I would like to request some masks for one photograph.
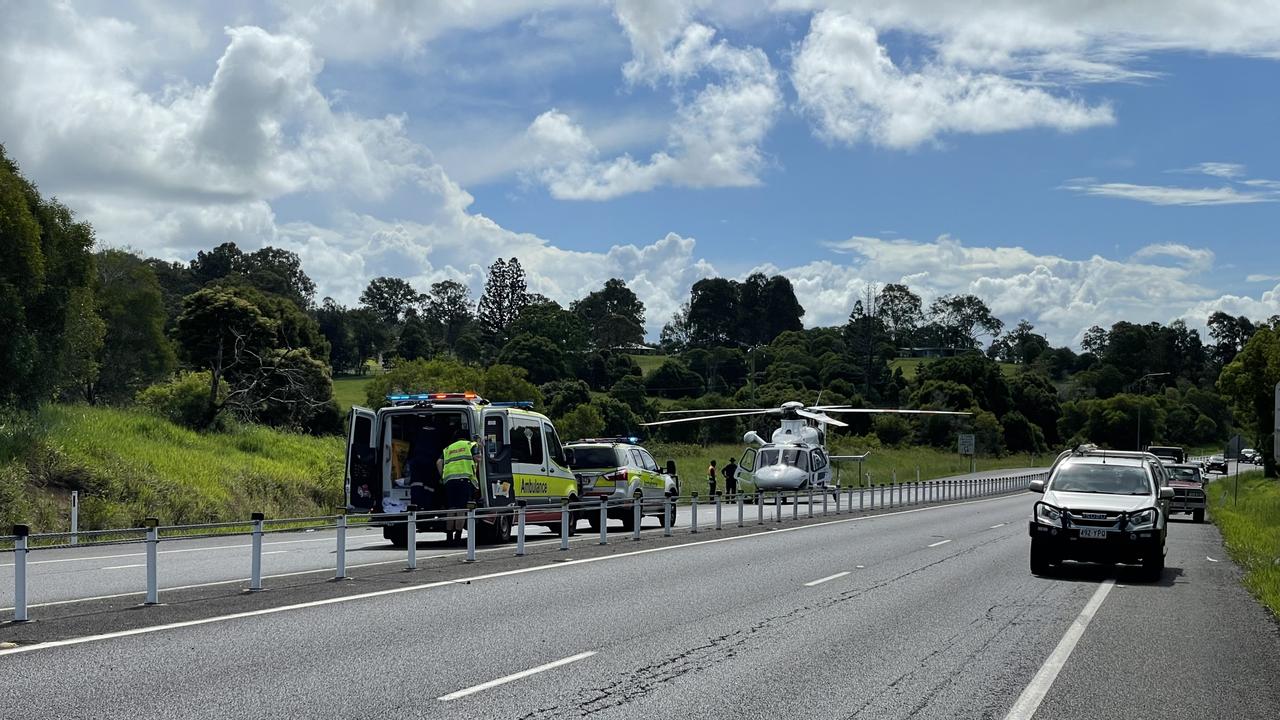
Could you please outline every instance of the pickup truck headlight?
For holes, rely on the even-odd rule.
[[[1153,528],[1158,517],[1158,511],[1154,508],[1148,508],[1129,515],[1129,522],[1130,530],[1137,530],[1148,529]]]
[[[1036,522],[1055,527],[1062,527],[1062,513],[1059,509],[1047,504],[1040,502],[1035,505],[1034,515]]]

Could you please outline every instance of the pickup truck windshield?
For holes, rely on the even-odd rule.
[[[1072,464],[1061,467],[1051,482],[1050,489],[1059,492],[1070,492],[1133,495],[1150,495],[1152,484],[1144,467],[1097,463],[1097,464]]]

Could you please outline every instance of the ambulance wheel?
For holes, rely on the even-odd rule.
[[[407,527],[402,523],[397,525],[387,526],[383,528],[383,532],[384,538],[391,542],[394,548],[403,549],[407,548]]]
[[[600,530],[600,523],[599,519],[598,514],[593,514],[588,517],[588,522],[590,529],[593,533],[598,533]]]
[[[1199,523],[1203,523],[1205,518],[1205,509],[1197,509],[1193,511],[1193,518],[1194,522]]]
[[[629,509],[629,511],[622,515],[621,519],[622,525],[623,532],[633,532],[635,528],[634,511]]]
[[[512,538],[512,521],[510,516],[499,516],[493,525],[482,524],[483,534],[481,538],[485,543],[496,544],[502,544],[509,543]]]

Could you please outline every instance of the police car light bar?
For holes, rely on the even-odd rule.
[[[476,392],[469,391],[462,393],[448,393],[442,392],[407,394],[397,394],[387,395],[386,399],[391,402],[418,401],[445,400],[457,400],[478,401],[483,402]]]
[[[529,400],[525,400],[521,401],[513,401],[493,402],[489,403],[490,407],[505,408],[533,409],[534,405],[533,401]]]
[[[572,441],[574,443],[622,443],[637,444],[641,438],[634,437],[618,437],[596,438],[585,438]]]

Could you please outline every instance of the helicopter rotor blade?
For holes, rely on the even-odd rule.
[[[848,427],[847,423],[835,419],[821,413],[815,413],[805,409],[799,409],[795,411],[800,416],[819,421],[819,422],[838,427]]]
[[[648,427],[681,423],[707,420],[734,417],[766,414],[772,410],[749,410],[745,411],[721,414],[690,417],[669,420],[665,420],[646,423],[642,423],[642,426]]]
[[[722,413],[746,411],[756,411],[763,412],[780,410],[777,408],[706,408],[704,409],[682,410],[675,410],[661,411],[659,415],[682,415],[708,413]]]
[[[957,411],[920,410],[902,409],[851,408],[826,408],[825,412],[842,413],[869,414],[894,414],[917,415],[937,415],[968,416],[973,414],[971,412]]]

